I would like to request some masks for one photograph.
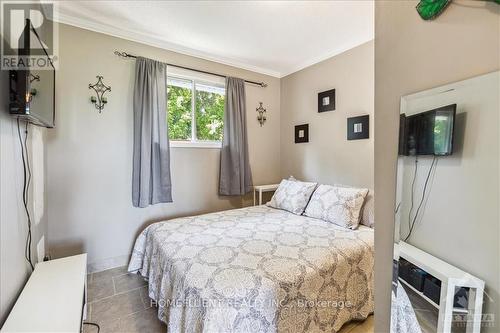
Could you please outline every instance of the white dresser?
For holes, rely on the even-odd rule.
[[[86,278],[87,254],[73,256],[44,262],[36,264],[35,268],[2,328],[0,332],[80,332],[82,323],[85,318],[86,310]]]

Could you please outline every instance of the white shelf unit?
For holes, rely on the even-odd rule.
[[[402,278],[398,278],[399,281],[403,284],[421,297],[434,307],[439,310],[439,305],[436,303],[422,292],[418,290]],[[454,307],[452,312],[459,313],[468,313],[468,310],[466,309]]]
[[[467,315],[466,333],[479,333],[481,321],[482,313],[483,294],[485,285],[484,281],[462,270],[407,243],[400,241],[399,246],[399,256],[421,269],[425,271],[441,281],[441,292],[439,305],[434,302],[422,293],[401,279],[398,279],[439,310],[437,332],[442,333],[450,333],[453,316],[453,312],[459,312]],[[464,287],[469,288],[468,307],[466,310],[453,307],[456,288]]]
[[[86,278],[87,254],[82,254],[74,256],[38,263],[21,293],[1,330],[2,333],[15,332],[68,332],[81,333],[82,323],[86,315]]]

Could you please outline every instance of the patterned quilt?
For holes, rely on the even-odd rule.
[[[397,285],[396,293],[392,290],[391,315],[391,333],[422,333],[420,326],[413,308],[411,303],[405,290],[402,286],[398,280]]]
[[[373,229],[362,226],[356,230],[349,230],[321,220],[295,215],[285,211],[263,206],[257,206],[165,221],[149,225],[137,238],[129,266],[129,272],[138,272],[148,281],[149,297],[158,304],[158,318],[167,324],[168,332],[245,332],[337,332],[344,323],[354,319],[364,319],[374,310],[373,287],[374,250]]]

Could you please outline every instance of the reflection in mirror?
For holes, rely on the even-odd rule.
[[[495,225],[495,205],[481,195],[498,195],[498,121],[500,76],[498,71],[456,83],[401,97],[399,146],[397,172],[394,250],[394,264],[391,330],[398,333],[471,332],[478,333],[493,323],[496,304],[492,300],[498,297],[498,266],[487,267],[478,263],[498,260],[494,242],[488,242],[488,235]],[[496,253],[489,256],[488,251]]]

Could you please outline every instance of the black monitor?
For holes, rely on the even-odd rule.
[[[409,156],[426,155],[445,156],[453,154],[454,127],[456,112],[456,104],[452,104],[428,111],[408,116],[402,115],[400,119],[400,131],[399,154]]]
[[[51,128],[55,126],[55,69],[49,56],[37,32],[33,27],[30,20],[27,18],[23,33],[20,38],[22,38],[24,47],[18,51],[18,55],[19,61],[24,61],[25,66],[21,69],[9,71],[9,108],[10,114],[28,121],[33,124]],[[29,62],[34,49],[44,51],[49,68],[38,69]]]

